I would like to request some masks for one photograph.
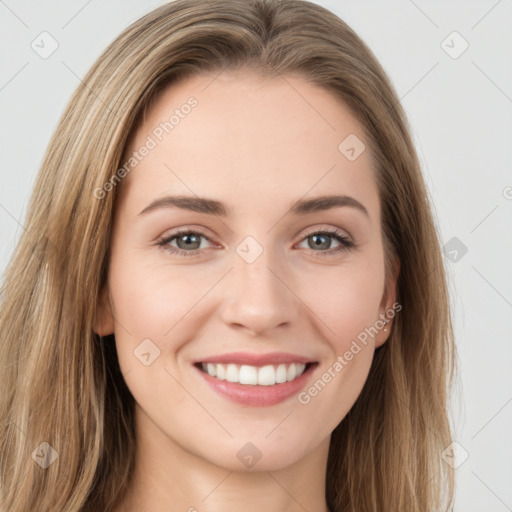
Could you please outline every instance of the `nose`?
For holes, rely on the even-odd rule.
[[[262,335],[278,327],[293,324],[299,315],[300,301],[293,291],[293,286],[287,273],[277,269],[275,264],[270,265],[269,259],[265,250],[254,262],[248,263],[242,259],[236,260],[234,265],[225,284],[226,294],[222,311],[222,318],[226,325],[236,329],[243,329],[255,335]]]

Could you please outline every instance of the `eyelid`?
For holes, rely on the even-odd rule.
[[[164,239],[173,238],[181,234],[195,233],[202,236],[210,241],[215,237],[210,230],[201,226],[191,225],[186,225],[174,229],[170,229],[157,237],[158,242]]]
[[[332,226],[326,227],[321,227],[315,226],[310,229],[308,228],[302,236],[301,241],[306,237],[321,232],[327,232],[331,234],[335,234],[342,235],[349,239],[353,242],[353,238],[349,232],[344,229]]]
[[[186,225],[159,236],[156,240],[161,241],[176,237],[182,234],[194,233],[202,236],[212,242],[212,238],[209,234],[205,234],[202,230],[209,231],[208,229],[198,226],[197,228],[193,225]],[[298,241],[301,242],[309,236],[323,232],[327,232],[330,234],[340,234],[353,241],[353,238],[348,231],[341,228],[331,226],[329,227],[324,227],[314,226],[310,228],[307,228]],[[300,235],[301,230],[293,237],[295,238]]]

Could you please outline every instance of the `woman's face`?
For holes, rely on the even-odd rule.
[[[331,433],[354,404],[366,381],[375,348],[386,340],[381,316],[394,304],[394,281],[386,294],[380,208],[368,143],[358,122],[332,94],[293,76],[265,80],[250,72],[224,72],[219,75],[194,77],[174,84],[158,97],[136,132],[126,157],[128,171],[119,186],[112,238],[106,307],[100,308],[96,331],[103,335],[115,332],[120,367],[136,402],[139,428],[157,438],[163,454],[166,442],[217,465],[236,471],[253,466],[266,470],[283,468],[320,449],[325,455]],[[208,376],[201,365],[209,360],[207,368],[217,376]],[[335,199],[314,201],[325,195]]]

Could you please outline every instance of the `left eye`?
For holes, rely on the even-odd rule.
[[[301,242],[311,241],[308,245],[314,252],[318,252],[323,256],[328,256],[349,249],[355,245],[349,238],[336,230],[334,231],[323,230],[313,232],[304,237]],[[191,256],[202,252],[205,247],[201,247],[201,239],[209,240],[205,235],[195,231],[182,231],[169,235],[168,237],[162,238],[158,244],[165,250],[181,256]],[[338,247],[331,249],[331,239],[335,240],[339,243]],[[175,241],[177,245],[170,245]],[[316,249],[325,249],[320,252]]]
[[[308,235],[304,238],[304,241],[312,241],[307,245],[316,249],[331,249],[331,239],[336,240],[339,244],[339,246],[329,251],[328,254],[332,254],[334,252],[338,252],[349,248],[354,245],[347,236],[344,235],[337,231],[329,231],[325,230],[315,232]],[[325,250],[320,252],[326,252]]]

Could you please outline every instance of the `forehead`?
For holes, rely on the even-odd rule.
[[[153,102],[135,133],[125,157],[126,161],[145,146],[152,148],[133,163],[132,170],[122,184],[138,208],[144,201],[171,192],[221,198],[228,203],[279,200],[291,201],[308,194],[319,195],[333,192],[353,195],[365,200],[369,210],[378,208],[378,193],[373,177],[373,165],[368,141],[360,124],[347,107],[332,93],[298,76],[281,76],[274,78],[264,78],[253,72],[223,72],[219,74],[205,74],[184,79],[168,87]],[[356,159],[349,159],[344,151],[347,145],[347,140],[358,151],[367,146]]]

